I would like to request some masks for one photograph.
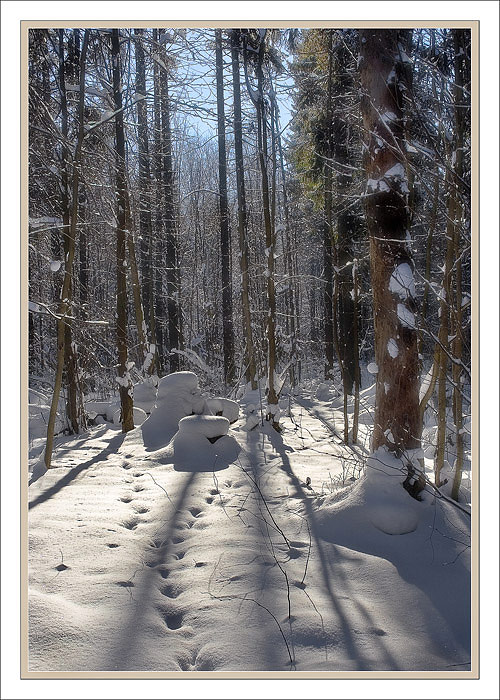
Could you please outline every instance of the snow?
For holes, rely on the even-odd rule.
[[[403,300],[415,297],[415,284],[413,272],[411,266],[406,262],[398,265],[390,277],[389,290],[393,293],[397,295]]]
[[[260,390],[241,395],[237,420],[231,426],[228,418],[204,413],[211,399],[203,399],[194,373],[177,373],[161,379],[155,408],[146,422],[125,435],[113,424],[97,426],[84,435],[61,438],[54,452],[53,469],[44,473],[39,461],[30,466],[37,471],[29,489],[29,670],[34,671],[231,671],[466,670],[470,660],[469,518],[429,490],[418,503],[403,490],[404,466],[384,448],[367,458],[363,446],[370,438],[375,384],[361,391],[360,443],[347,448],[337,436],[343,414],[333,406],[342,398],[316,401],[317,386],[280,402],[282,433],[276,433],[266,421],[260,426]],[[203,410],[183,415],[169,442],[154,452],[144,435],[144,427],[157,415],[161,420],[161,443],[166,439],[173,417],[203,404]],[[93,402],[101,412],[112,402]],[[247,424],[250,417],[258,419],[251,432]],[[29,394],[33,404],[47,397]]]
[[[133,408],[133,421],[135,426],[141,425],[146,419],[147,415],[145,411],[135,406]],[[121,425],[121,409],[119,408],[113,413],[113,423],[116,425]]]
[[[387,351],[392,358],[396,358],[398,356],[399,352],[398,344],[394,338],[390,338],[387,344]]]
[[[207,409],[215,415],[221,415],[228,419],[231,424],[237,420],[238,420],[240,410],[237,402],[223,397],[217,397],[206,399]]]
[[[371,374],[377,374],[378,372],[378,366],[376,363],[372,362],[370,362],[367,367],[368,372]]]
[[[50,264],[50,270],[53,272],[57,272],[61,268],[62,262],[63,261],[56,260],[52,260]]]
[[[179,421],[186,416],[193,414],[202,414],[206,408],[205,402],[198,385],[198,379],[195,373],[186,371],[168,374],[159,381],[156,402],[151,414],[141,427],[144,443],[147,449],[156,450],[167,445],[177,431]]]
[[[397,315],[398,319],[402,326],[413,329],[415,329],[415,318],[413,313],[403,304],[399,303],[397,306]]]

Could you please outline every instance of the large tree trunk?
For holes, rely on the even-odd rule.
[[[226,145],[225,126],[223,60],[222,49],[222,33],[220,29],[215,29],[216,51],[216,70],[218,138],[219,207],[220,223],[221,257],[223,342],[224,366],[224,378],[226,385],[231,384],[234,379],[235,367],[231,272],[231,243],[228,206],[227,183]]]
[[[89,30],[86,29],[80,59],[80,82],[78,116],[78,134],[73,163],[71,202],[71,206],[66,237],[67,253],[65,257],[64,279],[58,309],[57,334],[57,358],[55,382],[47,428],[47,435],[44,459],[47,469],[51,467],[51,463],[55,423],[63,376],[63,371],[65,359],[65,333],[67,318],[70,307],[72,284],[71,286],[75,249],[75,244],[77,229],[78,201],[78,193],[82,145],[84,137],[84,111],[85,63],[88,44]]]
[[[140,99],[137,104],[138,134],[139,197],[139,228],[141,240],[140,253],[142,284],[143,306],[146,324],[150,334],[146,333],[155,349],[150,346],[150,357],[145,369],[150,375],[154,373],[156,352],[154,301],[154,273],[151,181],[146,99]],[[145,55],[142,40],[144,29],[135,29],[136,87],[136,92],[142,96],[146,97]]]
[[[239,51],[240,45],[238,31],[233,29],[231,36],[232,77],[233,83],[234,123],[234,140],[236,175],[238,207],[238,224],[241,282],[241,295],[243,318],[243,332],[245,340],[245,362],[246,368],[245,372],[246,382],[251,384],[252,391],[257,388],[255,355],[254,351],[251,314],[250,307],[249,280],[249,255],[246,200],[244,172],[242,126],[240,76]]]
[[[325,354],[325,379],[333,378],[335,333],[334,312],[334,267],[333,263],[334,253],[334,241],[332,211],[333,194],[332,190],[333,186],[332,158],[333,152],[332,116],[333,112],[332,104],[333,92],[333,30],[327,29],[328,39],[328,71],[326,121],[326,133],[327,137],[325,159],[323,168],[324,178],[324,209],[323,232],[323,268],[324,290],[324,332]],[[339,361],[341,364],[341,358],[339,354]]]
[[[168,337],[170,353],[169,365],[171,373],[180,370],[180,355],[173,351],[182,349],[181,315],[180,306],[180,280],[177,247],[177,227],[174,192],[175,180],[172,153],[172,139],[170,117],[169,79],[166,69],[161,69],[161,104],[163,160],[162,164],[164,225],[165,235],[165,257],[167,288]],[[168,61],[166,54],[163,54],[163,65],[166,66]]]
[[[373,442],[373,451],[383,445],[399,454],[420,446],[419,401],[419,379],[413,274],[414,268],[410,249],[406,242],[408,218],[407,198],[408,190],[405,170],[404,119],[402,104],[407,59],[402,55],[397,32],[393,30],[362,30],[361,35],[361,81],[364,92],[362,100],[363,121],[368,145],[366,156],[366,170],[368,178],[366,200],[366,216],[369,235],[375,330],[375,356],[378,367]]]
[[[122,105],[121,78],[120,43],[119,30],[112,29],[112,51],[114,107],[117,113],[115,117],[116,184],[117,198],[117,253],[116,257],[117,267],[117,341],[118,363],[118,378],[121,407],[121,416],[122,432],[127,432],[134,428],[133,415],[132,383],[129,372],[127,337],[127,305],[126,272],[127,209],[125,155],[125,142]]]
[[[162,171],[162,152],[163,148],[161,122],[161,96],[162,90],[159,63],[153,59],[154,117],[154,153],[153,166],[155,182],[155,227],[154,244],[152,254],[154,261],[154,313],[156,336],[156,352],[157,370],[159,374],[165,370],[166,360],[166,316],[163,281],[164,255],[163,231],[164,225]],[[153,29],[154,57],[158,54],[159,36],[157,29]]]

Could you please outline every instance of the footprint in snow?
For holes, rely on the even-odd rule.
[[[129,503],[133,500],[131,496],[122,496],[124,497],[120,497],[118,500],[122,501],[124,503]]]
[[[161,607],[158,607],[157,609],[164,621],[167,626],[169,630],[177,630],[181,628],[183,623],[183,613],[178,613],[172,612]]]
[[[188,509],[192,516],[196,518],[202,513],[202,509],[196,507],[192,507]]]
[[[207,504],[212,504],[213,500],[214,500],[212,496],[210,496],[205,499]]]
[[[138,518],[129,518],[121,523],[122,527],[123,527],[129,530],[133,530],[137,528],[137,527],[140,522]]]
[[[148,512],[149,512],[149,508],[145,506],[134,506],[134,510],[139,514],[144,514]]]
[[[180,594],[180,592],[176,591],[169,583],[161,588],[160,589],[160,593],[164,596],[173,599],[177,598]]]

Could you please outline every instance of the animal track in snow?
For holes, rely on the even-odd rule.
[[[133,506],[136,513],[137,512],[139,514],[144,514],[148,512],[149,512],[149,508],[145,506],[139,506],[141,505],[137,506]]]
[[[118,499],[124,503],[129,503],[133,500],[132,496],[123,496]]]
[[[145,487],[139,484],[135,484],[133,488],[135,492],[139,492],[144,490]]]
[[[107,546],[109,548],[116,548],[120,546],[119,544],[113,543],[108,543]]]
[[[118,586],[128,588],[132,588],[136,585],[131,581],[130,580],[126,581],[117,581],[116,584]]]
[[[168,584],[167,584],[160,588],[160,593],[164,596],[173,599],[177,598],[180,594],[180,592],[178,592],[174,589],[172,585]]]
[[[212,504],[213,500],[214,500],[212,496],[210,496],[205,499],[207,503],[208,504]]]
[[[179,544],[183,542],[184,542],[184,538],[181,536],[175,536],[171,538],[172,543],[175,544]]]
[[[167,626],[169,630],[177,630],[181,628],[183,623],[183,614],[179,612],[179,613],[172,612],[161,607],[158,607],[157,609],[164,621]]]
[[[128,519],[123,521],[121,524],[123,527],[129,530],[133,530],[137,528],[137,527],[140,522],[138,518],[130,518]]]
[[[196,507],[192,507],[188,509],[191,514],[194,518],[196,518],[202,513],[202,509]]]

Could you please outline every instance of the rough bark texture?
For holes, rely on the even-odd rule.
[[[234,341],[231,276],[231,243],[228,206],[227,183],[226,145],[225,124],[224,95],[224,83],[222,45],[222,31],[218,28],[215,32],[216,46],[216,69],[218,154],[219,196],[219,205],[221,252],[222,309],[224,371],[225,384],[231,384],[234,379],[235,366],[234,355]]]
[[[121,416],[122,432],[127,432],[134,427],[133,412],[132,385],[128,371],[127,322],[126,257],[126,213],[127,207],[126,192],[125,146],[122,105],[119,30],[112,30],[113,91],[116,115],[115,120],[116,179],[117,201],[117,253],[116,257],[117,267],[117,342],[119,389],[121,405]]]
[[[170,372],[177,372],[180,368],[180,355],[171,351],[182,348],[181,314],[180,309],[180,283],[177,247],[177,227],[174,190],[175,182],[172,153],[172,138],[170,117],[169,79],[166,69],[161,70],[161,108],[162,130],[162,154],[163,200],[165,243],[165,256],[167,291],[168,338],[170,353]],[[167,65],[167,56],[163,55],[163,65]]]
[[[151,180],[147,116],[147,103],[145,99],[137,102],[137,115],[139,182],[139,228],[141,240],[140,253],[143,307],[150,343],[156,345],[155,330],[154,299],[154,276]],[[135,45],[136,69],[136,92],[140,95],[146,95],[145,58],[142,37],[144,29],[134,29],[138,39]],[[155,367],[154,358],[146,368],[148,373],[152,374]]]
[[[71,285],[77,227],[79,171],[84,133],[83,123],[84,99],[85,62],[88,44],[88,29],[85,33],[81,56],[79,103],[78,112],[78,134],[73,163],[71,207],[69,211],[68,228],[66,235],[67,253],[65,261],[64,279],[58,309],[57,334],[57,350],[56,373],[47,429],[47,436],[44,459],[47,469],[51,467],[55,423],[62,382],[65,357],[65,341],[66,317],[69,311],[69,306],[71,298]],[[67,357],[67,362],[71,358]],[[72,349],[70,344],[70,353]]]
[[[244,176],[241,101],[239,51],[239,34],[234,29],[231,36],[232,76],[233,80],[234,122],[234,139],[236,174],[238,206],[238,224],[240,259],[241,285],[243,320],[243,327],[245,342],[246,381],[251,383],[252,390],[257,389],[256,374],[256,366],[254,353],[250,306],[249,283],[249,255],[246,198]]]
[[[395,30],[362,30],[361,35],[361,80],[364,93],[362,107],[367,142],[366,167],[368,179],[366,202],[366,218],[369,232],[375,330],[375,356],[378,367],[373,445],[374,450],[383,445],[400,452],[420,446],[419,421],[419,377],[416,329],[412,317],[415,302],[410,289],[399,294],[391,290],[391,277],[399,265],[406,264],[413,270],[411,252],[406,242],[408,216],[406,179],[404,173],[404,123],[402,105],[404,74],[407,66]]]

